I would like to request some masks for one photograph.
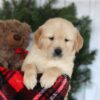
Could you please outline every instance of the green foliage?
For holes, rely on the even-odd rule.
[[[36,1],[37,0],[13,0],[9,1],[3,0],[3,8],[0,9],[0,19],[17,19],[21,21],[24,21],[31,25],[31,26],[34,32],[41,24],[43,24],[47,19],[55,17],[61,17],[71,21],[80,31],[80,32],[84,39],[84,45],[80,52],[77,55],[76,53],[75,65],[73,74],[71,84],[72,85],[71,90],[69,97],[69,100],[75,100],[73,94],[79,90],[81,88],[82,84],[87,84],[89,81],[91,77],[91,73],[89,68],[86,66],[93,63],[91,62],[94,60],[96,52],[95,50],[91,51],[89,49],[90,40],[91,32],[91,20],[87,17],[77,18],[77,14],[75,5],[73,3],[67,7],[61,8],[55,9],[57,8],[52,8],[52,4],[56,3],[58,1],[56,0],[48,0],[45,5],[41,7],[37,6]]]

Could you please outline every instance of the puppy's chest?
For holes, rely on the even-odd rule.
[[[72,70],[72,64],[66,64],[66,62],[62,61],[48,60],[44,58],[40,58],[42,59],[35,60],[37,61],[35,62],[37,67],[38,73],[42,73],[47,69],[52,67],[56,67],[61,69],[62,71],[62,73],[66,73],[70,70]]]
[[[37,67],[38,73],[43,73],[45,69],[50,68],[50,66],[48,66],[48,61],[46,59],[42,58],[38,58],[38,60],[35,59],[35,63]]]

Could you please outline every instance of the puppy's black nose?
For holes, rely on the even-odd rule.
[[[62,51],[61,48],[56,48],[54,51],[54,56],[61,56],[62,55]]]

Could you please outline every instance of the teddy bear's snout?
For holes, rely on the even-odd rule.
[[[23,36],[16,34],[13,36],[14,40],[19,41],[23,38],[21,37]]]

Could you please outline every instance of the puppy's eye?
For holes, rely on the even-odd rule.
[[[68,42],[70,40],[66,39],[65,38],[65,42]]]
[[[53,41],[54,39],[54,37],[49,37],[49,40]]]

